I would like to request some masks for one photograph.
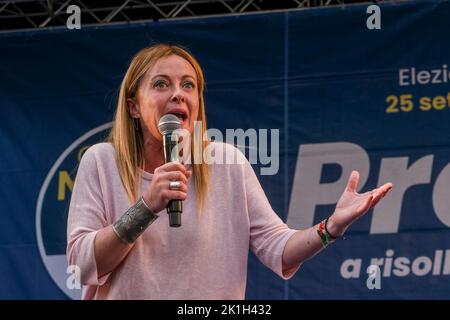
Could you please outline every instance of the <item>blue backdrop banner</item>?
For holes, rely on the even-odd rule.
[[[79,160],[85,148],[106,138],[112,120],[119,86],[131,58],[139,49],[158,42],[175,43],[189,48],[203,67],[206,77],[206,109],[209,128],[218,128],[225,135],[226,129],[267,130],[271,146],[279,142],[278,150],[271,148],[271,164],[260,157],[254,168],[275,211],[293,228],[308,228],[331,214],[353,168],[361,173],[360,192],[392,180],[395,188],[377,207],[350,227],[346,240],[340,240],[306,263],[290,281],[282,281],[251,254],[248,271],[247,299],[450,299],[450,50],[450,2],[437,0],[381,4],[381,29],[368,30],[366,5],[223,17],[98,27],[83,27],[79,30],[56,30],[0,34],[0,200],[0,299],[55,299],[80,298],[80,291],[66,286],[72,272],[67,267],[65,254],[67,210]],[[264,149],[264,134],[252,142],[259,150]]]

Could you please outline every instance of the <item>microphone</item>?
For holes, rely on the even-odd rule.
[[[181,123],[178,117],[172,114],[166,114],[160,118],[158,125],[158,129],[163,137],[163,141],[164,159],[165,163],[176,161],[180,162],[179,158],[178,141],[178,135],[174,131],[181,128]],[[182,200],[170,200],[166,208],[169,215],[169,219],[170,227],[181,227],[181,216],[183,209]]]

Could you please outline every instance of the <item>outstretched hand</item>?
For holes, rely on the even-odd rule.
[[[352,223],[377,204],[389,191],[393,187],[392,183],[387,183],[373,190],[360,194],[356,192],[356,191],[360,176],[358,171],[352,171],[347,185],[336,206],[335,211],[329,220],[328,229],[333,236],[341,236],[350,225]]]

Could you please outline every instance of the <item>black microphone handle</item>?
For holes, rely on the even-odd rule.
[[[179,161],[178,138],[173,142],[171,138],[172,134],[168,133],[163,136],[163,141],[164,157],[165,163],[176,161]],[[166,208],[167,212],[169,215],[169,223],[171,227],[181,227],[181,216],[183,209],[182,200],[170,200]]]
[[[167,212],[169,215],[169,223],[171,227],[180,227],[181,225],[181,217],[183,209],[182,200],[170,200],[167,206]]]

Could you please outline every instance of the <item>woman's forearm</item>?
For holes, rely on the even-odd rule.
[[[318,225],[316,225],[310,228],[302,230],[299,230],[290,237],[286,244],[284,249],[282,258],[283,266],[283,273],[285,273],[289,270],[298,266],[298,265],[311,258],[323,249],[322,243],[317,233]]]
[[[120,264],[130,251],[134,244],[127,244],[120,240],[117,236],[113,229],[112,225],[111,225],[99,230],[96,236],[95,241],[95,256],[97,267],[97,272],[99,278],[111,272]]]
[[[324,248],[324,244],[318,233],[320,223],[310,228],[302,230],[298,230],[287,242],[283,254],[283,271],[284,273],[293,268],[296,268],[298,265],[311,258],[318,253]],[[332,216],[327,220],[326,229],[321,231],[331,237],[328,243],[332,242],[333,237],[341,237],[347,228],[339,225],[334,221],[334,216]],[[325,229],[325,223],[321,226]]]

